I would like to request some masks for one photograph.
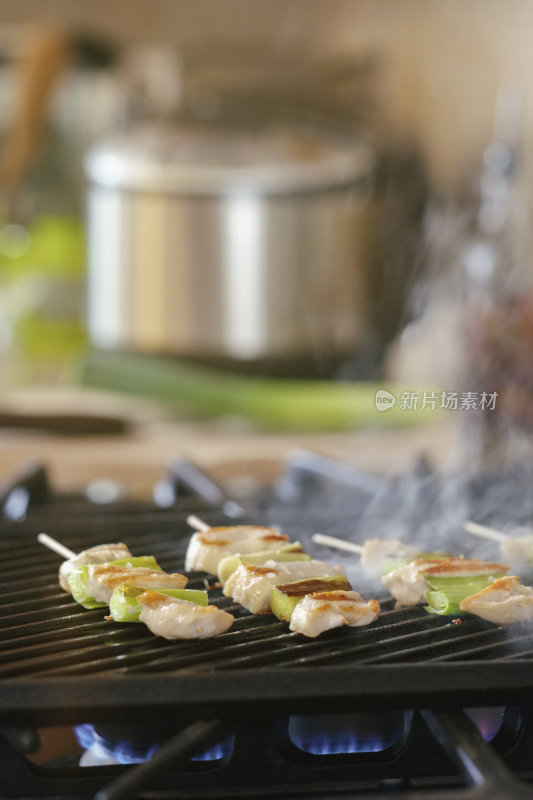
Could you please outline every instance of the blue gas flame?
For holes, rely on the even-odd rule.
[[[152,745],[141,748],[125,740],[114,743],[103,739],[96,731],[92,724],[83,724],[75,727],[74,731],[79,744],[85,750],[91,750],[104,761],[110,759],[120,764],[130,764],[143,763],[150,760],[157,751],[160,745]],[[192,758],[191,761],[207,762],[219,760],[227,757],[231,754],[234,743],[234,736],[228,736],[213,745],[203,752]]]
[[[298,715],[289,717],[288,734],[292,742],[299,750],[314,755],[347,754],[380,752],[388,749],[401,740],[406,729],[406,717],[410,720],[413,712],[384,712],[375,714],[357,713],[347,714],[343,713],[335,714]]]

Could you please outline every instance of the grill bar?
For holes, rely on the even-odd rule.
[[[196,718],[200,715],[248,718],[251,708],[256,715],[285,714],[289,705],[292,713],[349,711],[384,710],[431,707],[436,708],[465,707],[480,705],[528,705],[533,691],[530,661],[496,661],[489,663],[477,661],[466,671],[463,664],[413,664],[407,669],[402,665],[347,666],[322,666],[318,675],[316,668],[244,670],[238,672],[191,669],[154,680],[152,674],[132,674],[48,677],[8,679],[0,682],[0,719],[3,725],[16,725],[21,719],[38,726],[65,724],[93,721],[138,722],[140,709],[148,710],[151,715],[179,714],[180,719]]]

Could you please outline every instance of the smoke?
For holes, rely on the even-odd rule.
[[[455,555],[484,558],[498,562],[502,561],[498,544],[469,534],[463,528],[464,521],[471,520],[510,534],[530,525],[533,520],[533,461],[514,463],[502,468],[471,474],[455,471],[434,471],[424,458],[419,459],[410,470],[381,479],[368,475],[368,485],[363,488],[365,473],[347,468],[339,481],[336,463],[313,455],[313,471],[306,472],[301,462],[293,473],[292,490],[287,492],[291,470],[290,461],[281,483],[267,496],[263,497],[260,517],[266,524],[278,526],[304,545],[304,549],[315,557],[345,568],[353,586],[365,596],[385,597],[386,593],[379,580],[371,577],[361,568],[358,555],[314,544],[311,537],[314,532],[321,532],[361,544],[368,538],[398,538],[416,547],[422,552],[449,551]],[[521,575],[527,580],[531,569],[524,564]],[[316,467],[321,464],[323,472],[317,474]]]

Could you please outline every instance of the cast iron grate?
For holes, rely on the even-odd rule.
[[[0,523],[0,555],[4,569],[0,590],[0,715],[7,718],[23,710],[39,718],[56,712],[65,718],[86,704],[105,713],[111,707],[132,709],[150,703],[179,705],[180,709],[243,707],[252,699],[258,708],[288,703],[345,707],[346,703],[362,707],[402,708],[446,705],[456,700],[460,704],[515,703],[529,700],[533,685],[533,628],[522,625],[504,629],[471,616],[458,620],[428,614],[422,607],[395,609],[392,599],[377,595],[382,604],[382,614],[371,627],[335,629],[312,641],[294,633],[271,615],[251,615],[222,594],[214,578],[208,578],[211,602],[235,615],[235,623],[228,632],[211,640],[170,642],[154,636],[143,625],[119,624],[106,620],[105,610],[85,611],[60,589],[56,580],[60,558],[44,549],[35,538],[43,528],[75,551],[106,541],[124,540],[135,554],[153,553],[165,570],[182,571],[184,555],[191,531],[185,520],[192,511],[213,525],[229,523],[222,509],[236,510],[206,478],[186,464],[175,468],[193,488],[168,509],[126,501],[101,509],[78,503],[57,502],[51,492],[46,503],[36,505],[21,521]],[[316,479],[325,464],[319,458],[303,456],[291,478]],[[363,485],[358,477],[357,506],[363,509],[379,487]],[[353,501],[354,475],[333,475],[335,487],[346,485]],[[328,558],[310,542],[311,529],[299,537],[307,551]],[[189,587],[204,588],[205,574],[190,574]],[[206,480],[209,497],[200,497],[196,487]],[[263,523],[260,510],[255,517]]]
[[[236,621],[229,631],[213,640],[168,642],[153,635],[142,625],[118,624],[105,620],[106,609],[84,610],[59,588],[57,581],[58,556],[43,549],[25,527],[0,539],[0,551],[4,573],[0,591],[0,679],[103,675],[110,676],[159,673],[174,676],[182,671],[198,673],[247,670],[297,669],[303,667],[372,665],[485,661],[513,661],[533,658],[533,629],[519,627],[507,630],[470,616],[459,621],[427,614],[422,607],[395,609],[392,600],[382,598],[382,614],[375,624],[364,628],[334,630],[312,641],[289,631],[288,626],[269,615],[251,615],[222,594],[214,579],[197,572],[189,575],[190,588],[202,588],[208,582],[211,602],[235,615]],[[98,534],[82,532],[84,523],[78,520],[77,533],[58,532],[62,541],[75,550],[103,541],[125,537],[134,554],[153,553],[165,570],[182,571],[183,558],[190,531],[183,512],[159,512],[132,525],[129,517],[99,525]],[[84,524],[94,526],[95,517]]]

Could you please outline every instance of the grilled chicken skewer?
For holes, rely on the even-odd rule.
[[[270,592],[277,582],[299,578],[310,578],[299,583],[311,584],[320,582],[325,590],[332,578],[322,578],[326,573],[332,574],[341,570],[337,567],[333,568],[326,564],[294,551],[298,543],[282,545],[279,550],[272,550],[270,559],[268,550],[258,553],[250,552],[247,559],[247,550],[237,543],[241,557],[228,556],[220,561],[217,569],[219,577],[224,584],[224,593],[253,613],[262,613],[270,611]],[[379,613],[379,605],[373,600],[367,605],[358,593],[351,591],[349,584],[344,577],[344,593],[341,598],[339,586],[335,591],[314,592],[311,600],[307,600],[308,595],[303,596],[302,602],[307,601],[303,609],[292,622],[293,613],[291,617],[291,630],[313,637],[330,628],[345,624],[354,625],[370,624]],[[189,524],[206,534],[208,529],[203,521],[193,517],[188,519]],[[313,538],[321,544],[331,544],[340,540],[318,534]],[[363,547],[340,541],[343,548],[360,553]],[[336,580],[342,582],[343,575],[337,575]],[[245,526],[239,526],[240,532],[246,532]]]
[[[59,569],[59,582],[62,589],[67,592],[71,593],[71,589],[68,583],[68,576],[75,568],[88,564],[100,564],[121,559],[125,559],[133,555],[124,543],[118,543],[97,545],[82,551],[77,554],[52,537],[45,533],[39,533],[37,539],[42,544],[65,558]]]
[[[162,591],[166,589],[176,590],[185,588],[188,579],[179,573],[168,574],[162,571],[153,556],[134,557],[124,543],[99,545],[88,549],[77,554],[47,534],[41,533],[38,537],[39,542],[67,558],[60,568],[60,585],[71,593],[76,601],[88,608],[93,608],[109,604],[113,590],[125,583],[133,587],[156,588]]]
[[[114,595],[118,595],[116,604],[121,621],[143,620],[152,632],[165,638],[178,639],[205,638],[223,632],[233,624],[233,616],[213,606],[207,606],[207,593],[184,590],[188,578],[178,573],[168,574],[160,569],[152,556],[134,558],[125,546],[105,545],[95,547],[77,554],[43,532],[38,538],[41,543],[66,558],[69,565],[67,584],[75,599],[86,607],[92,608],[112,604]],[[126,564],[94,563],[87,561],[93,553],[97,556],[123,554],[124,547],[128,555]],[[186,595],[191,599],[171,597],[165,591]],[[138,562],[150,563],[151,566],[130,566]]]
[[[486,577],[486,584],[491,583],[496,577],[501,577],[509,570],[509,566],[476,559],[461,558],[417,559],[384,575],[381,580],[401,606],[412,606],[425,601],[427,594],[432,588],[431,579],[457,579],[461,578],[470,579]]]
[[[314,535],[313,540],[335,546],[338,540],[344,549],[361,550],[361,560],[366,570],[374,576],[380,575],[382,582],[396,600],[399,605],[410,606],[419,604],[427,600],[430,610],[436,613],[460,613],[459,603],[466,595],[462,592],[473,593],[503,576],[509,569],[508,565],[496,564],[478,559],[453,558],[446,554],[422,554],[415,548],[397,539],[382,540],[378,539],[366,540],[363,546],[344,547],[346,543],[333,537],[325,537]],[[390,568],[395,561],[396,567]],[[500,534],[498,540],[504,536]]]

